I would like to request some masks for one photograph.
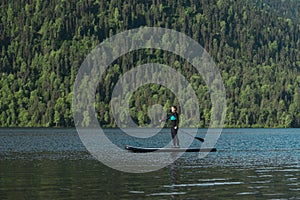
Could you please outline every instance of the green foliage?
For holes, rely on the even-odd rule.
[[[60,126],[67,127],[74,126],[71,107],[73,85],[78,70],[86,55],[97,45],[107,38],[122,31],[143,26],[155,26],[173,29],[184,33],[199,42],[210,54],[220,69],[227,92],[227,109],[226,123],[227,127],[300,127],[300,31],[299,16],[300,10],[299,1],[288,0],[248,1],[218,0],[164,1],[160,0],[152,1],[127,0],[123,1],[63,1],[58,0],[50,1],[19,1],[7,0],[0,3],[0,99],[0,126]],[[100,81],[96,94],[95,106],[99,122],[105,127],[114,127],[115,125],[110,106],[110,97],[114,86],[120,77],[134,66],[155,62],[171,66],[186,77],[197,94],[200,105],[200,120],[198,126],[206,127],[210,124],[211,106],[209,91],[202,78],[195,73],[195,69],[182,59],[167,52],[147,49],[129,53],[117,59],[109,68],[104,77],[99,77]],[[149,122],[148,109],[156,104],[165,104],[164,109],[167,113],[171,104],[177,104],[178,100],[172,92],[166,88],[158,85],[149,84],[136,91],[130,101],[130,113],[133,120],[143,126]],[[88,125],[91,121],[88,111],[82,113],[83,125]],[[88,88],[88,79],[82,86]]]

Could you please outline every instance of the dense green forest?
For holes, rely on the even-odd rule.
[[[227,102],[226,127],[300,127],[300,8],[298,0],[271,0],[267,1],[237,0],[142,0],[109,1],[95,0],[55,0],[51,1],[33,0],[20,1],[4,0],[0,2],[0,99],[0,126],[5,127],[13,126],[24,127],[73,127],[74,123],[71,109],[73,84],[80,65],[91,50],[107,38],[126,30],[146,26],[157,26],[176,30],[186,34],[201,44],[210,54],[219,68],[226,88]],[[151,62],[157,62],[171,66],[182,73],[191,83],[199,99],[201,117],[200,127],[207,127],[210,121],[211,103],[207,87],[202,79],[194,76],[195,70],[181,58],[168,52],[146,49],[129,53],[119,58],[109,67],[97,89],[96,102],[97,117],[102,126],[114,127],[115,123],[109,105],[111,92],[119,77],[134,66]],[[132,98],[130,112],[133,119],[141,125],[148,124],[148,107],[157,103],[165,104],[165,108],[177,103],[176,97],[165,87],[150,84],[139,89]]]

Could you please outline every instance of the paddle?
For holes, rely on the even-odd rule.
[[[187,132],[183,131],[184,130],[178,129],[180,130],[184,133],[192,137],[193,137],[198,140],[202,142],[204,142],[204,139],[199,137],[195,137]],[[162,122],[164,120],[159,120],[159,122]]]
[[[183,131],[184,130],[178,129],[180,130],[184,133],[192,137],[193,137],[198,140],[202,142],[204,142],[204,139],[199,137],[195,137],[187,132]]]

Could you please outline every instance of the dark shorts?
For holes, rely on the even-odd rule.
[[[171,130],[172,138],[173,138],[177,135],[178,131],[178,127],[177,129],[171,128]]]

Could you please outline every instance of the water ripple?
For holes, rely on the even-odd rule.
[[[240,185],[244,183],[242,182],[208,182],[204,183],[195,183],[183,184],[179,184],[169,185],[171,186],[166,185],[163,187],[199,187],[197,186],[202,187],[212,186],[229,185]]]

